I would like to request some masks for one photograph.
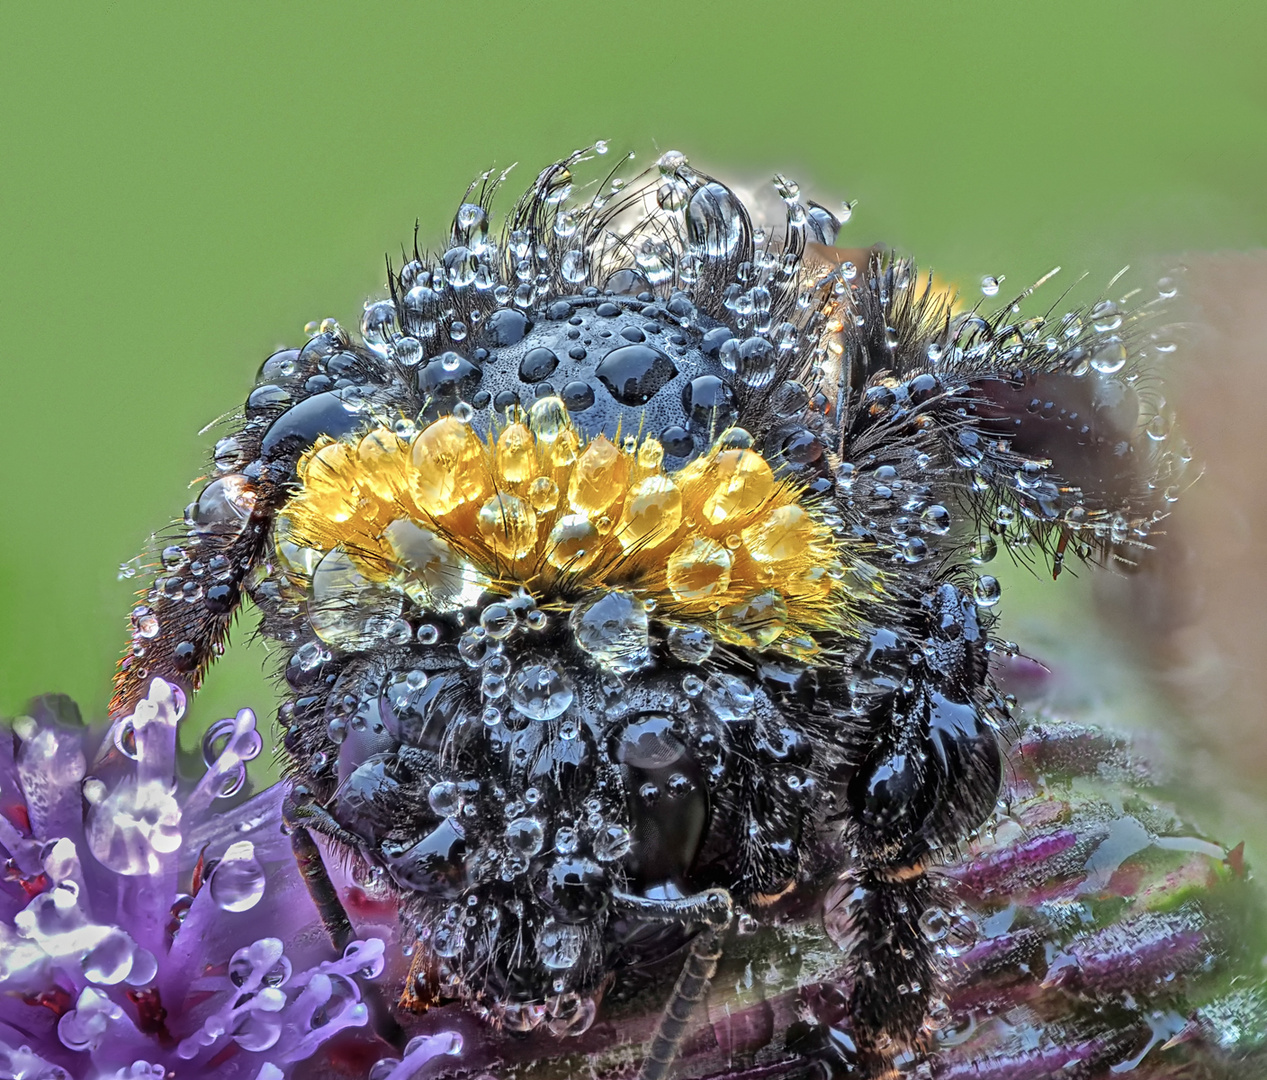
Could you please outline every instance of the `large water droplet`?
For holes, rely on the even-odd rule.
[[[595,370],[595,374],[615,399],[623,405],[642,405],[677,375],[677,368],[669,357],[656,347],[646,343],[626,345],[612,350],[604,357]]]
[[[593,657],[602,668],[626,675],[650,664],[648,634],[649,621],[644,605],[631,592],[613,591],[580,601],[574,607],[569,620],[578,645]]]
[[[753,691],[749,684],[737,676],[719,671],[708,678],[703,691],[703,699],[717,717],[724,722],[737,722],[745,720],[753,713],[755,698]]]
[[[365,648],[381,640],[403,609],[404,597],[400,592],[382,586],[366,578],[341,548],[335,548],[326,554],[313,572],[308,613],[309,624],[325,643],[357,649]]]
[[[714,646],[714,640],[710,634],[701,627],[692,626],[672,627],[666,636],[666,644],[670,653],[682,663],[696,665],[702,664],[711,656]]]
[[[256,857],[253,843],[244,840],[232,844],[212,873],[209,885],[212,898],[222,910],[230,912],[242,912],[252,909],[264,895],[266,881],[263,868]]]
[[[88,981],[101,985],[114,985],[123,981],[131,972],[137,947],[134,941],[123,930],[113,929],[84,956],[80,968]]]
[[[255,505],[256,497],[254,489],[246,478],[239,474],[228,474],[217,479],[204,488],[196,501],[186,510],[186,522],[196,533],[216,535],[236,535],[244,529]]]
[[[1103,374],[1113,374],[1119,371],[1125,366],[1128,356],[1127,350],[1123,341],[1118,335],[1111,335],[1095,346],[1092,352],[1090,361],[1092,368]]]
[[[702,254],[714,258],[724,258],[735,250],[741,238],[743,229],[743,212],[734,194],[722,184],[714,181],[701,186],[691,197],[686,212],[687,237],[690,244]]]
[[[471,565],[460,558],[450,545],[433,532],[407,519],[401,519],[388,524],[382,534],[396,561],[396,577],[404,591],[417,603],[428,610],[440,613],[456,610],[477,600],[485,582]]]
[[[555,719],[564,713],[572,703],[573,691],[570,683],[565,676],[548,662],[540,660],[523,664],[515,673],[510,682],[510,702],[516,711],[533,720],[543,721]]]
[[[439,781],[431,787],[428,794],[428,802],[430,807],[434,812],[442,817],[451,817],[457,814],[461,807],[460,793],[456,784],[450,781]]]
[[[557,922],[553,919],[547,919],[538,932],[536,942],[537,952],[543,966],[551,970],[566,970],[575,966],[581,956],[583,941],[582,929],[578,926]]]
[[[155,874],[162,868],[164,858],[177,851],[181,842],[179,806],[168,787],[157,781],[137,782],[129,778],[122,781],[89,811],[87,826],[87,839],[93,855],[104,865],[119,874],[137,876]]]
[[[991,607],[998,603],[1001,596],[1001,586],[997,579],[989,575],[983,575],[976,580],[973,590],[975,600],[978,605],[984,607]]]
[[[508,824],[506,828],[506,838],[508,847],[517,854],[530,859],[540,852],[544,843],[544,831],[540,822],[530,817],[519,817]]]
[[[583,282],[587,279],[589,271],[589,257],[587,251],[577,250],[569,250],[563,254],[560,266],[560,273],[564,280],[573,284],[578,284]]]

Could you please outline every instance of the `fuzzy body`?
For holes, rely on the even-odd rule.
[[[219,477],[200,495],[134,621],[134,649],[119,675],[117,709],[126,709],[154,673],[198,683],[246,590],[282,651],[286,696],[278,716],[299,815],[346,849],[378,887],[393,893],[437,990],[512,1029],[584,1030],[612,977],[675,952],[701,925],[640,915],[719,888],[756,916],[779,895],[815,897],[843,874],[855,875],[852,1020],[861,1058],[877,1071],[897,1048],[918,1046],[936,963],[918,921],[937,893],[924,871],[991,814],[1002,778],[998,733],[1009,713],[988,672],[996,583],[968,571],[998,546],[1129,560],[1164,513],[1157,492],[1176,481],[1184,461],[1145,434],[1159,423],[1137,360],[1144,319],[1104,305],[1055,320],[961,313],[905,260],[864,252],[859,268],[831,247],[838,223],[783,182],[788,222],[777,237],[756,231],[735,193],[668,153],[651,172],[578,206],[568,201],[579,154],[545,171],[490,240],[491,182],[460,208],[445,252],[413,256],[390,281],[392,300],[369,305],[358,343],[335,324],[265,362],[239,427],[216,447]],[[743,595],[703,604],[671,575],[673,556],[714,527],[717,502],[688,499],[681,531],[636,548],[627,576],[587,572],[574,560],[545,573],[562,506],[525,519],[530,484],[547,474],[562,501],[573,461],[550,459],[563,431],[579,453],[603,437],[624,457],[610,504],[586,518],[602,536],[620,535],[646,447],[672,485],[716,468],[724,453],[750,452],[817,530],[795,564],[764,563]],[[444,544],[428,579],[366,510],[374,471],[353,462],[384,448],[451,479],[468,466],[415,448],[443,423],[469,425],[482,479],[375,497]],[[773,504],[764,494],[710,540],[737,567]],[[826,575],[814,619],[792,620],[798,581],[817,569]],[[518,423],[533,446],[527,472],[504,465],[500,440]],[[364,529],[340,549],[339,514]],[[601,599],[615,614],[586,622]]]

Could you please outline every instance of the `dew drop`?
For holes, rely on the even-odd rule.
[[[984,607],[991,607],[998,603],[1001,596],[1001,586],[997,579],[989,575],[982,575],[976,581],[973,588],[974,598],[978,605]]]
[[[264,871],[255,854],[254,845],[249,841],[242,840],[230,845],[212,873],[209,885],[212,899],[222,910],[230,912],[244,912],[256,906],[264,894],[266,881]]]
[[[612,591],[582,600],[574,606],[569,621],[578,645],[604,669],[620,674],[629,674],[650,664],[648,633],[649,622],[645,606],[630,592]]]
[[[510,703],[515,710],[532,720],[543,721],[555,719],[564,713],[572,703],[573,691],[570,683],[565,676],[552,665],[543,660],[523,664],[515,673],[510,682]]]
[[[738,246],[743,231],[744,215],[738,201],[730,190],[714,180],[702,186],[691,196],[686,211],[687,240],[697,252],[709,258],[725,258]]]

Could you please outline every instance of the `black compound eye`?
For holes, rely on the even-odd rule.
[[[624,766],[633,838],[628,863],[635,888],[682,880],[698,855],[707,828],[709,813],[707,786],[701,769],[674,731],[675,722],[669,716],[649,714],[627,725],[617,742],[614,757]]]
[[[465,840],[451,820],[445,819],[421,840],[411,846],[386,842],[382,846],[382,853],[387,870],[401,886],[434,897],[453,897],[459,895],[467,883],[465,856],[466,850]]]
[[[650,771],[669,768],[679,762],[686,754],[686,747],[673,732],[674,722],[669,716],[653,715],[638,720],[628,725],[622,733],[615,751],[616,760],[632,768]]]
[[[286,411],[270,426],[263,439],[260,450],[260,457],[266,461],[274,461],[292,454],[296,456],[324,435],[335,438],[347,435],[363,426],[364,418],[356,404],[358,391],[332,390],[305,399]]]

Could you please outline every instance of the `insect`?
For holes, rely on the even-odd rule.
[[[587,200],[574,195],[574,172],[606,150],[602,143],[546,168],[493,231],[489,212],[504,177],[484,176],[458,208],[445,249],[389,268],[390,298],[367,304],[358,340],[332,321],[264,362],[239,424],[214,447],[214,476],[187,511],[132,619],[132,648],[118,674],[114,713],[129,709],[155,674],[198,686],[247,595],[280,653],[285,695],[278,716],[292,794],[287,807],[296,854],[337,946],[351,931],[311,835],[321,834],[396,901],[414,956],[403,1007],[454,997],[505,1030],[585,1031],[612,985],[643,964],[676,956],[681,972],[641,1071],[650,1080],[666,1076],[731,927],[850,880],[853,994],[848,1007],[861,1070],[872,1074],[919,1042],[937,962],[920,922],[940,892],[930,869],[994,811],[1010,705],[990,679],[997,580],[973,572],[1000,544],[1049,556],[1131,560],[1146,547],[1185,462],[1149,435],[1169,422],[1137,359],[1151,305],[1126,313],[1111,299],[1061,316],[963,310],[903,257],[833,248],[841,220],[778,176],[786,221],[760,229],[737,194],[671,151],[626,184],[613,172]]]

